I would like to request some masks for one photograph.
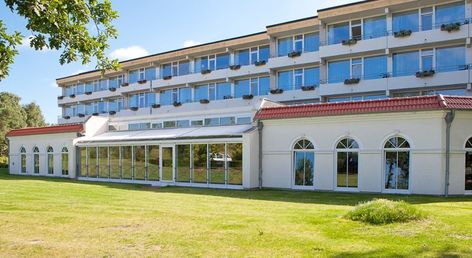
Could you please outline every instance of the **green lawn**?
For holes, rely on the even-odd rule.
[[[373,226],[346,220],[341,217],[358,202],[385,196],[361,194],[304,192],[267,190],[257,191],[237,191],[170,187],[157,189],[143,186],[80,182],[72,180],[9,176],[4,169],[0,174],[0,257],[55,256],[96,257],[150,256],[261,257],[287,256],[294,257],[332,256],[336,257],[357,256],[470,256],[472,252],[472,197],[457,197],[451,198],[416,196],[386,196],[391,199],[402,199],[429,213],[429,218],[422,221],[382,226]]]

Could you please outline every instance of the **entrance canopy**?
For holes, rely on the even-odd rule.
[[[108,132],[91,137],[83,137],[78,139],[77,145],[86,145],[90,143],[106,143],[129,142],[156,140],[174,140],[197,139],[231,138],[240,138],[245,132],[250,131],[254,127],[251,125],[235,125],[231,126],[222,126],[208,127],[186,128],[164,129],[154,129],[130,131],[118,131]]]

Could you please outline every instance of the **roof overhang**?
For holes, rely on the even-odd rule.
[[[84,133],[84,126],[83,122],[78,124],[66,124],[51,126],[30,128],[16,129],[9,131],[6,136],[7,137],[11,138],[12,137],[24,136],[33,135],[54,134],[65,133]]]

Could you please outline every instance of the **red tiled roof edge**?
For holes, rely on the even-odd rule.
[[[440,110],[456,109],[467,110],[472,110],[472,97],[458,96],[453,96],[433,95],[431,96],[409,97],[362,101],[335,103],[327,103],[278,107],[263,108],[257,111],[254,120],[282,119],[293,118],[331,116],[376,113],[400,112],[415,111]]]
[[[84,125],[81,123],[77,124],[67,124],[51,126],[30,128],[16,129],[10,131],[5,135],[8,137],[24,136],[31,135],[47,134],[68,133],[72,132],[83,133],[84,131]]]

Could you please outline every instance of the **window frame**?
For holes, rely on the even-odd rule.
[[[349,136],[345,137],[343,137],[339,139],[336,143],[335,148],[335,163],[334,161],[335,167],[335,175],[334,184],[336,188],[336,190],[343,191],[359,191],[359,174],[360,146],[359,142],[354,138]],[[338,169],[338,165],[339,153],[345,153],[347,154],[347,158],[349,158],[349,153],[356,153],[357,155],[357,160],[358,164],[357,171],[357,180],[356,187],[351,187],[348,182],[349,180],[349,166],[346,167],[346,171],[345,172],[347,176],[346,179],[347,183],[345,184],[348,186],[338,186],[337,181],[338,183],[338,176],[339,172]],[[344,143],[342,148],[338,147],[344,140],[349,140],[353,142],[348,146],[344,146],[346,145]],[[352,146],[352,143],[356,143],[356,147]]]
[[[401,135],[392,135],[387,138],[383,143],[382,149],[383,155],[382,172],[383,170],[382,179],[382,192],[389,193],[410,193],[411,189],[411,183],[412,175],[411,177],[412,167],[412,158],[411,154],[412,150],[412,146],[408,138]],[[394,188],[386,188],[386,169],[387,153],[390,152],[397,153],[396,158],[396,163],[398,168],[398,153],[403,152],[408,152],[408,189],[399,189],[398,186],[397,176],[395,181],[397,186]],[[400,138],[404,140],[408,145],[408,147],[399,147],[389,148],[385,147],[388,142],[394,138]]]
[[[305,137],[298,138],[292,143],[291,152],[291,181],[292,179],[291,186],[294,189],[316,189],[315,182],[316,184],[315,176],[316,168],[315,170],[316,164],[316,151],[315,144],[309,139]],[[312,185],[305,185],[306,172],[306,168],[304,165],[304,175],[303,179],[304,183],[301,185],[296,185],[296,164],[295,160],[297,151],[304,154],[304,159],[306,159],[306,153],[313,153],[313,158]],[[301,149],[298,149],[297,146],[302,140],[305,144],[305,141],[309,143],[307,145],[303,144]]]

